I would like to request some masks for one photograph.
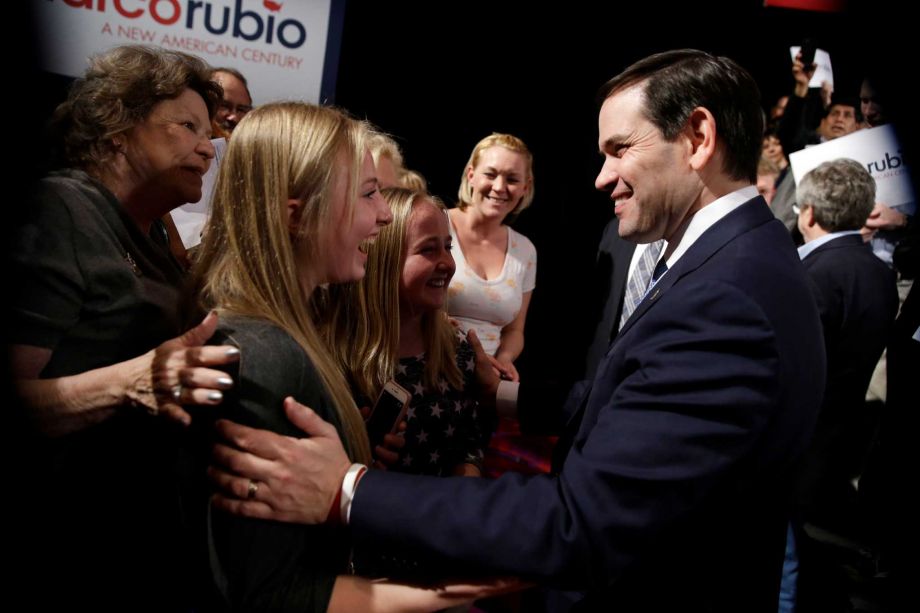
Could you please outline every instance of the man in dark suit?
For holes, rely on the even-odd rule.
[[[797,190],[799,228],[806,242],[798,251],[814,288],[820,312],[827,354],[827,380],[824,399],[811,445],[806,454],[796,492],[798,521],[805,522],[805,532],[797,531],[800,559],[798,612],[831,610],[836,602],[845,606],[847,597],[845,574],[839,553],[842,541],[858,541],[861,536],[854,482],[860,475],[882,416],[864,402],[871,375],[887,343],[898,306],[895,274],[865,244],[859,231],[875,204],[875,182],[865,168],[854,160],[840,159],[822,164],[804,176]],[[817,539],[811,537],[817,527],[825,537]],[[829,533],[839,540],[833,545],[826,543]]]
[[[332,427],[289,400],[288,416],[312,437],[297,440],[221,421],[219,431],[229,444],[215,446],[214,480],[226,494],[214,497],[217,506],[249,516],[307,523],[331,520],[349,522],[355,539],[437,554],[481,572],[515,574],[546,584],[585,591],[577,610],[660,611],[775,611],[787,516],[785,504],[794,466],[810,437],[823,391],[824,361],[817,310],[804,272],[784,227],[775,220],[754,186],[763,128],[758,89],[751,76],[729,59],[687,50],[659,54],[638,62],[604,85],[599,120],[599,147],[605,160],[595,185],[612,195],[620,236],[638,243],[669,242],[654,266],[654,276],[600,364],[568,426],[555,476],[506,475],[499,479],[431,479],[374,471],[366,473],[348,460]],[[511,385],[502,382],[500,410]],[[521,384],[522,422],[526,393]]]
[[[596,265],[596,273],[593,279],[594,303],[598,309],[592,337],[587,350],[585,365],[585,379],[590,381],[619,329],[630,263],[636,250],[636,244],[622,239],[618,232],[619,221],[614,217],[606,226],[600,241]]]

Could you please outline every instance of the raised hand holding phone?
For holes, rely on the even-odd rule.
[[[404,420],[410,397],[410,393],[396,382],[392,380],[386,383],[368,417],[365,421],[372,450],[377,455],[376,447],[383,444],[385,435],[394,434],[398,429],[400,422]]]
[[[817,47],[814,39],[806,38],[803,42],[800,52],[801,57],[801,61],[804,66],[804,70],[810,73],[814,73],[814,64]]]

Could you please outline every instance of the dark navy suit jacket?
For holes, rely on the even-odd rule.
[[[828,359],[826,391],[814,436],[803,466],[797,499],[804,519],[837,530],[845,530],[847,518],[853,511],[855,492],[850,480],[860,475],[881,419],[878,411],[866,409],[865,396],[873,371],[888,341],[898,307],[895,273],[875,256],[859,235],[847,235],[833,239],[817,248],[805,257],[803,264],[814,286],[823,328]]]
[[[593,289],[594,297],[592,301],[598,311],[592,321],[596,322],[587,352],[585,367],[585,378],[592,378],[598,365],[605,355],[617,331],[617,327],[621,316],[630,262],[636,249],[636,244],[618,237],[618,218],[613,218],[605,228],[599,245]]]
[[[663,277],[620,332],[600,365],[583,405],[572,420],[573,442],[557,476],[524,477],[510,473],[494,481],[479,479],[429,479],[372,471],[362,480],[352,508],[351,523],[355,537],[432,552],[485,572],[520,575],[549,585],[587,590],[580,610],[655,611],[775,611],[791,472],[811,434],[824,386],[824,352],[816,303],[787,231],[759,196],[739,207],[708,229]]]

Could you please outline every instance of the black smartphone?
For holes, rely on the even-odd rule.
[[[808,38],[803,41],[800,52],[801,56],[801,60],[805,68],[805,70],[810,71],[814,60],[817,48],[814,39]]]
[[[399,423],[404,417],[407,410],[410,397],[410,392],[392,380],[386,383],[366,421],[366,426],[372,450],[378,445],[382,443],[384,435],[395,432]]]

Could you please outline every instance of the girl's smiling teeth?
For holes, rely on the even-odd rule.
[[[376,233],[375,235],[367,238],[363,240],[359,243],[358,248],[362,253],[367,254],[370,246],[373,244],[377,237]]]

